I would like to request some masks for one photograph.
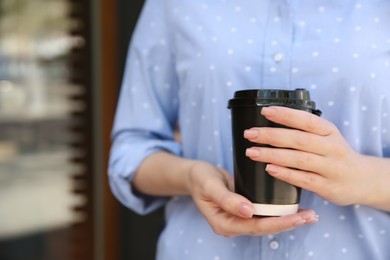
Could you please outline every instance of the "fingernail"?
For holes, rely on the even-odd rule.
[[[278,171],[278,167],[274,165],[270,164],[267,164],[265,169],[268,173],[272,174],[276,174]]]
[[[246,156],[251,157],[256,157],[260,156],[260,151],[258,149],[252,148],[247,148],[246,151]]]
[[[314,223],[315,223],[319,221],[319,215],[313,215],[315,216],[311,216],[306,219],[306,222],[311,224]]]
[[[254,138],[258,137],[259,134],[257,133],[259,132],[253,129],[247,129],[249,130],[245,130],[244,133],[244,137],[247,138]]]
[[[276,112],[274,108],[270,107],[263,107],[261,110],[261,114],[265,116],[271,116],[275,114]]]
[[[253,209],[252,205],[251,205],[247,203],[241,203],[239,208],[239,212],[243,217],[247,217],[248,218],[252,217],[253,213]]]

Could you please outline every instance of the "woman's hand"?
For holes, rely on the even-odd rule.
[[[312,210],[301,211],[295,214],[279,217],[252,217],[254,209],[252,203],[242,196],[232,192],[233,188],[233,177],[225,171],[205,162],[197,162],[191,167],[188,177],[187,185],[191,195],[198,208],[216,233],[225,236],[230,237],[242,235],[260,235],[273,234],[293,229],[305,224],[310,224],[316,222],[317,218],[315,214]]]
[[[245,131],[244,137],[252,142],[270,145],[274,147],[253,147],[248,149],[246,154],[253,160],[269,163],[266,168],[269,174],[284,181],[316,193],[323,198],[340,205],[347,205],[364,202],[364,197],[372,191],[372,176],[367,169],[366,158],[352,150],[334,125],[322,118],[304,111],[282,107],[268,107],[262,109],[262,115],[271,121],[295,129],[281,128],[253,128]]]

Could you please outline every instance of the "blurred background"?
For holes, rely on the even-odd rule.
[[[0,260],[52,260],[71,259],[90,260],[154,259],[156,239],[163,225],[162,210],[145,217],[139,217],[122,206],[114,199],[108,187],[106,170],[110,143],[109,138],[129,40],[136,21],[143,4],[142,0],[0,0]]]

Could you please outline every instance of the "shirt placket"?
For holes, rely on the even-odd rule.
[[[289,259],[289,240],[283,235],[267,235],[269,236],[264,236],[262,240],[261,241],[262,245],[261,246],[261,259]]]
[[[287,0],[275,0],[270,4],[267,25],[265,32],[264,43],[264,53],[262,63],[263,61],[262,82],[263,88],[291,88],[291,76],[292,71],[291,64],[291,51],[293,40],[293,18],[291,13],[289,4]]]
[[[292,88],[291,83],[292,66],[291,65],[291,52],[294,34],[293,19],[291,12],[290,5],[288,0],[275,0],[269,5],[267,26],[266,27],[264,40],[264,50],[262,63],[262,84],[263,88]],[[265,236],[260,240],[261,248],[261,259],[288,259],[289,255],[289,241],[283,234]]]

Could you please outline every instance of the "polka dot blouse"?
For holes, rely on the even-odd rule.
[[[180,156],[206,161],[233,172],[230,112],[226,104],[236,90],[262,88],[308,89],[325,119],[335,124],[353,149],[363,154],[390,158],[390,1],[384,0],[246,0],[147,0],[131,42],[112,135],[113,143],[109,168],[110,183],[113,193],[124,205],[141,214],[146,214],[162,206],[166,206],[166,225],[159,239],[157,260],[184,260],[306,259],[390,260],[390,214],[360,205],[343,207],[335,205],[307,191],[302,193],[301,208],[313,208],[321,216],[318,223],[275,235],[255,237],[247,236],[227,238],[214,234],[189,197],[155,198],[135,193],[129,183],[139,165],[145,157],[157,151],[165,150]],[[179,125],[182,140],[179,144],[173,140],[174,128]]]

